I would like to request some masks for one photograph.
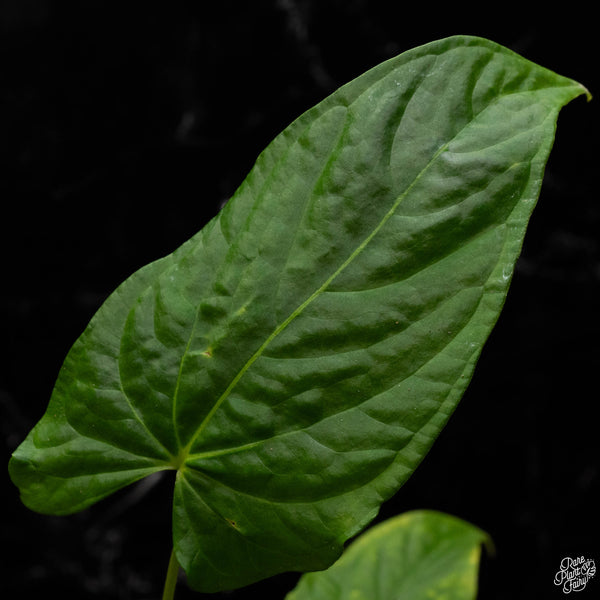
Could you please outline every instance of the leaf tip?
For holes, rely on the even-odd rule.
[[[589,90],[584,86],[581,84],[579,84],[581,87],[586,97],[587,102],[588,102],[592,101],[593,97],[593,96]]]

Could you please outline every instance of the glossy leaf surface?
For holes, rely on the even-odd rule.
[[[286,600],[389,600],[393,599],[422,600],[474,600],[477,594],[478,570],[482,544],[489,543],[489,537],[476,527],[451,516],[431,511],[413,511],[386,521],[368,531],[351,544],[338,561],[329,570],[304,575],[293,592],[287,595]]]
[[[319,570],[339,557],[345,541],[364,527],[418,466],[463,394],[483,345],[501,310],[529,218],[537,198],[560,107],[586,91],[582,86],[535,65],[487,40],[456,36],[416,48],[365,73],[304,114],[271,143],[223,211],[180,249],[134,274],[103,305],[65,360],[46,414],[15,453],[9,469],[26,505],[37,511],[60,514],[74,512],[153,472],[176,469],[173,517],[175,550],[192,586],[209,591],[240,586],[285,570]]]

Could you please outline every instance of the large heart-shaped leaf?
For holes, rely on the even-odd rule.
[[[417,467],[459,401],[483,345],[501,310],[528,220],[537,198],[560,107],[586,91],[584,87],[533,64],[495,44],[478,38],[454,37],[416,48],[367,72],[303,115],[271,143],[226,208],[199,233],[172,254],[133,274],[103,305],[65,359],[46,414],[15,453],[9,469],[26,505],[37,511],[60,514],[77,511],[151,472],[176,469],[173,518],[175,552],[193,587],[209,591],[239,586],[284,570],[319,570],[337,559],[345,541],[367,524]]]
[[[472,525],[449,515],[431,511],[412,511],[379,524],[353,542],[338,561],[329,570],[303,575],[295,590],[286,596],[286,600],[389,600],[393,599],[420,600],[475,600],[478,586],[478,570],[482,544],[492,545],[490,539],[484,532]]]

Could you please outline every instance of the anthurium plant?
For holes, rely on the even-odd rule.
[[[173,550],[164,596],[171,599],[180,565],[193,589],[208,592],[237,588],[284,571],[321,571],[341,556],[346,541],[363,530],[417,468],[459,402],[504,302],[529,219],[536,204],[560,109],[587,89],[483,38],[457,36],[429,43],[388,60],[344,86],[293,122],[266,148],[241,186],[217,217],[180,248],[134,273],[108,298],[71,349],[61,369],[47,411],[13,455],[8,469],[24,503],[35,512],[63,515],[82,510],[119,489],[158,471],[174,471]],[[361,551],[370,565],[378,533],[353,548],[327,579],[307,578],[289,598],[389,598],[375,593],[349,594],[347,586],[363,587],[367,565],[353,569]],[[417,523],[416,539],[446,526],[429,513],[419,521],[405,515],[382,529]],[[420,570],[406,565],[398,572],[418,588]],[[466,551],[481,542],[482,534],[468,529]],[[394,542],[389,548],[408,561],[407,552]],[[457,566],[468,555],[457,551]]]

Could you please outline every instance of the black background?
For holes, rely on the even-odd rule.
[[[532,60],[579,81],[600,94],[593,15],[574,1],[549,14],[526,14],[523,3],[464,8],[359,0],[288,0],[155,3],[39,0],[5,0],[0,6],[0,179],[2,275],[0,293],[2,355],[0,363],[0,430],[6,460],[44,411],[64,355],[105,297],[135,269],[175,249],[206,223],[239,185],[266,144],[293,119],[341,85],[381,61],[417,45],[458,33],[481,35],[508,46]],[[496,556],[483,559],[480,598],[562,597],[552,581],[561,559],[568,555],[600,559],[597,533],[599,466],[596,418],[600,282],[599,206],[596,185],[598,122],[597,100],[587,104],[582,97],[563,109],[538,208],[534,215],[505,309],[486,347],[469,390],[449,424],[420,468],[394,499],[384,505],[378,520],[415,508],[431,508],[455,514],[487,530],[495,541]],[[170,548],[170,484],[162,480],[126,490],[77,516],[57,518],[33,514],[19,503],[18,492],[4,475],[0,598],[34,598],[58,594],[62,599],[159,599]],[[284,575],[246,589],[212,598],[284,597],[298,576]],[[582,594],[591,599],[600,589],[598,576]],[[180,584],[177,598],[203,598]]]

